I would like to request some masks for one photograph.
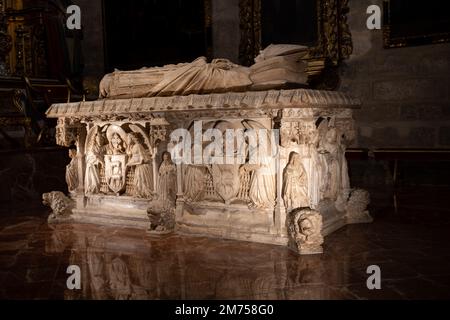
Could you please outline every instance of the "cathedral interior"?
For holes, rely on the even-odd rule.
[[[0,0],[0,299],[5,300],[212,300],[435,300],[450,299],[450,211],[447,200],[450,193],[450,21],[444,1],[369,0],[126,0]],[[197,119],[207,128],[221,132],[231,128],[241,130],[269,128],[281,131],[281,168],[273,175],[261,173],[261,165],[178,165],[169,152],[172,142],[168,136],[178,127],[195,132]],[[76,266],[81,278],[69,286],[70,266]]]

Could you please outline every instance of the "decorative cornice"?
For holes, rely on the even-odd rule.
[[[219,111],[236,110],[274,109],[295,108],[350,108],[355,109],[360,107],[360,101],[344,93],[332,91],[325,91],[302,89],[277,90],[235,93],[236,92],[202,95],[140,98],[136,99],[101,100],[72,103],[55,104],[50,107],[46,113],[49,118],[88,116],[100,116],[124,114],[136,114],[165,112],[215,110]]]

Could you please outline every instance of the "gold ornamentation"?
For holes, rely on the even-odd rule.
[[[450,32],[447,31],[434,33],[425,33],[425,32],[413,35],[407,36],[392,36],[392,31],[390,19],[391,19],[390,4],[390,0],[384,1],[384,6],[383,10],[388,18],[384,21],[382,29],[383,31],[383,42],[384,48],[399,48],[403,47],[420,45],[431,44],[436,44],[450,42]]]
[[[320,75],[327,66],[338,66],[341,60],[348,58],[351,55],[353,48],[350,30],[347,21],[347,14],[349,11],[348,0],[318,0],[318,45],[310,48],[309,55],[305,58],[308,62],[308,66],[307,73],[312,77]],[[250,66],[261,49],[261,0],[239,0],[240,14],[240,20],[241,38],[239,56],[241,64]]]

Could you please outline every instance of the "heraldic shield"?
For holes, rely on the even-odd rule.
[[[109,187],[114,193],[119,194],[125,189],[126,183],[126,167],[127,155],[105,155],[105,175],[107,183]]]
[[[239,165],[219,165],[213,164],[211,168],[211,172],[215,189],[218,195],[228,204],[234,199],[235,199],[239,191],[240,186],[239,173]]]

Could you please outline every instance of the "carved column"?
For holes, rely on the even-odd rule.
[[[176,218],[181,218],[183,210],[184,203],[183,182],[182,173],[183,173],[182,169],[182,165],[178,164],[177,165],[177,186],[176,207]]]
[[[286,227],[286,209],[284,203],[282,194],[283,182],[283,168],[282,163],[285,163],[284,159],[283,154],[280,149],[277,159],[276,157],[277,162],[276,167],[276,189],[277,193],[276,197],[275,216],[274,222],[278,234],[283,234]]]
[[[276,230],[278,234],[283,234],[286,228],[286,209],[284,204],[282,192],[283,184],[283,177],[284,149],[281,145],[281,132],[279,132],[279,138],[278,153],[276,159],[276,200],[274,221]],[[281,124],[282,112],[280,109],[277,114],[274,120],[274,129],[280,130]]]
[[[83,194],[84,196],[84,177],[86,168],[85,161],[85,146],[86,134],[86,130],[85,126],[81,127],[80,126],[77,142],[77,152],[78,174],[78,178],[79,176],[77,194]]]

